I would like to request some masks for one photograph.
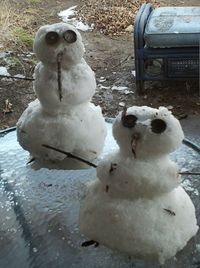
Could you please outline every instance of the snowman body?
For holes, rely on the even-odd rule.
[[[91,99],[95,92],[96,86],[96,82],[94,73],[83,58],[80,63],[74,65],[69,69],[62,69],[61,81],[62,85],[62,99],[60,102],[58,91],[58,75],[56,65],[52,66],[46,66],[41,62],[36,66],[35,73],[35,77],[34,88],[40,102],[45,112],[53,114],[64,113],[83,103],[90,102]]]
[[[80,211],[80,229],[87,237],[109,247],[126,253],[132,256],[147,259],[157,260],[161,263],[175,255],[177,251],[181,250],[196,233],[198,229],[195,213],[195,209],[192,202],[187,194],[180,185],[181,178],[178,174],[178,166],[170,160],[168,154],[179,146],[183,138],[183,133],[179,123],[167,110],[166,108],[154,109],[147,107],[133,107],[118,116],[113,125],[113,134],[120,148],[103,159],[97,169],[97,175],[98,179],[90,184],[85,198]]]
[[[91,103],[91,99],[95,92],[96,86],[95,74],[83,58],[84,48],[81,37],[78,31],[73,27],[64,23],[42,26],[37,33],[34,44],[34,50],[40,62],[36,66],[34,75],[35,79],[34,84],[34,89],[38,99],[31,103],[21,116],[17,124],[17,134],[19,143],[24,149],[29,151],[32,157],[40,161],[45,161],[62,162],[64,167],[67,162],[72,162],[64,155],[41,146],[44,144],[50,145],[91,161],[96,159],[102,150],[106,134],[106,126],[100,108]],[[77,167],[82,167],[80,162]]]

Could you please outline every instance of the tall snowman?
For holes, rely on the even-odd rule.
[[[36,35],[34,43],[34,51],[37,57],[41,61],[36,65],[34,76],[35,76],[34,89],[38,99],[30,103],[28,107],[21,116],[17,124],[17,135],[19,143],[25,150],[29,151],[32,157],[41,163],[49,163],[69,168],[80,167],[80,162],[66,158],[65,155],[43,147],[42,145],[46,144],[68,152],[91,161],[95,160],[102,150],[106,134],[106,126],[100,108],[90,102],[96,88],[96,82],[94,73],[83,58],[83,55],[85,50],[80,33],[72,26],[64,23],[58,23],[51,25],[46,25],[40,28]]]
[[[175,255],[177,251],[181,250],[186,244],[196,233],[198,229],[195,213],[195,208],[190,198],[180,185],[181,180],[177,164],[170,160],[169,154],[179,147],[183,139],[183,133],[179,122],[166,108],[162,107],[155,109],[144,106],[142,107],[131,107],[120,113],[114,122],[113,127],[113,135],[119,146],[118,150],[109,154],[100,163],[97,169],[97,179],[88,186],[88,191],[81,207],[80,216],[80,230],[87,237],[92,240],[133,256],[145,259],[152,259],[164,263],[166,259],[170,258]]]

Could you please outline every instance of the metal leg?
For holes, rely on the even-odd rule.
[[[142,95],[144,92],[144,81],[142,80],[136,80],[136,93],[137,91],[138,95]]]

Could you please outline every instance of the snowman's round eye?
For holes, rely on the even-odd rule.
[[[165,131],[166,127],[167,127],[167,125],[165,121],[161,119],[156,119],[152,120],[151,124],[151,128],[152,132],[159,134]]]
[[[73,31],[72,30],[68,30],[64,32],[63,35],[64,40],[68,43],[72,43],[76,42],[77,38],[77,34]]]
[[[45,37],[46,43],[50,45],[56,45],[54,44],[58,43],[59,39],[60,38],[58,33],[53,31],[51,31],[47,33]]]
[[[122,118],[122,123],[124,127],[128,128],[132,128],[136,125],[137,117],[134,115],[133,115],[129,114],[131,115],[127,115],[123,117]]]

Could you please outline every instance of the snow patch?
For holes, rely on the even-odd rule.
[[[15,75],[14,76],[14,77],[19,78],[25,78],[25,76],[21,74],[17,74]]]
[[[0,75],[10,76],[10,73],[8,72],[6,67],[2,66],[0,66]]]
[[[77,17],[77,12],[76,10],[77,6],[73,6],[69,8],[58,13],[58,16],[62,18],[63,22],[69,23],[71,24],[77,29],[81,31],[88,31],[93,29],[92,25],[91,28],[88,24],[84,24],[80,19],[79,17],[77,20],[76,15]]]
[[[128,89],[128,87],[124,86],[114,86],[113,85],[112,90],[120,91],[124,91]]]
[[[136,74],[135,70],[132,70],[131,73],[135,78]]]
[[[126,95],[134,93],[130,91],[127,86],[118,86],[114,85],[114,87],[113,85],[111,89],[114,91],[120,91]]]

